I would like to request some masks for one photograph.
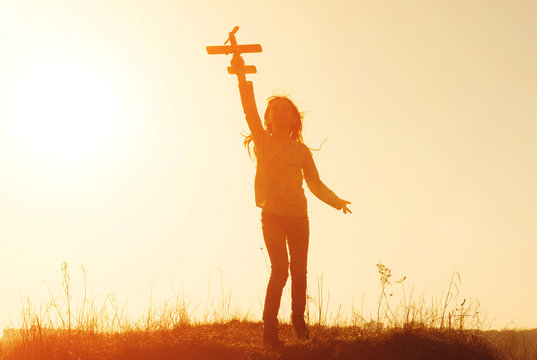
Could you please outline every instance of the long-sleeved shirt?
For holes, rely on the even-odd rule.
[[[305,144],[294,140],[275,138],[263,129],[256,106],[251,83],[247,83],[245,87],[240,87],[243,107],[249,127],[252,133],[257,159],[257,166],[255,178],[255,197],[256,205],[267,211],[284,216],[299,216],[307,214],[307,202],[302,185],[304,180],[312,193],[318,198],[329,205],[339,210],[346,204],[321,181],[310,150]]]

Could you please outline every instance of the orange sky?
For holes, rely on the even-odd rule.
[[[352,201],[353,215],[344,216],[308,194],[311,224],[309,288],[313,292],[322,273],[334,313],[340,304],[346,312],[364,296],[365,309],[373,311],[380,290],[375,264],[380,261],[391,267],[395,277],[407,276],[407,286],[427,298],[442,296],[455,269],[463,278],[462,296],[478,299],[495,326],[537,326],[537,292],[531,286],[537,275],[533,262],[537,232],[537,142],[537,27],[535,2],[443,1],[410,1],[335,1],[256,2],[246,1],[85,1],[3,2],[0,6],[0,184],[0,230],[1,250],[0,327],[18,318],[21,295],[39,302],[49,296],[46,284],[60,292],[60,263],[69,262],[73,280],[81,282],[80,264],[88,269],[89,288],[100,297],[113,290],[135,313],[146,309],[151,290],[155,301],[165,300],[181,287],[194,305],[220,293],[220,272],[238,310],[259,316],[268,274],[263,254],[259,215],[253,199],[253,164],[242,147],[241,131],[246,130],[235,81],[226,71],[230,58],[206,55],[205,46],[222,44],[233,27],[239,25],[238,42],[263,44],[263,53],[245,55],[246,64],[257,65],[258,74],[248,76],[254,83],[259,110],[264,111],[265,99],[276,91],[287,93],[305,113],[304,141],[314,149],[327,137],[321,151],[313,153],[323,181],[341,197]]]

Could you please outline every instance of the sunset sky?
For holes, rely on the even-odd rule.
[[[347,317],[353,305],[375,314],[380,288],[376,264],[380,261],[392,269],[394,281],[406,275],[405,287],[429,301],[445,294],[454,270],[462,276],[461,299],[478,299],[493,327],[537,327],[537,265],[537,1],[280,1],[126,1],[0,1],[0,329],[18,321],[23,298],[38,305],[61,291],[61,262],[69,263],[75,299],[80,298],[83,279],[80,265],[88,269],[88,291],[99,299],[114,292],[135,316],[146,310],[151,296],[155,305],[181,292],[195,306],[220,297],[222,287],[231,293],[233,310],[260,318],[269,272],[253,190],[255,167],[242,145],[242,133],[247,132],[235,78],[227,74],[230,56],[206,54],[206,45],[222,45],[235,25],[239,25],[238,43],[261,43],[264,52],[244,55],[245,63],[257,66],[258,73],[247,77],[253,81],[259,110],[264,112],[267,96],[286,93],[304,113],[304,140],[310,148],[323,148],[313,154],[323,182],[342,198],[351,201],[352,215],[344,215],[307,193],[310,217],[309,290],[315,297],[321,273],[333,313],[341,306]],[[288,314],[290,298],[284,294],[282,314]]]

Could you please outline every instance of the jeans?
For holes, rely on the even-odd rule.
[[[262,211],[261,218],[264,241],[271,261],[271,273],[267,288],[263,316],[264,325],[268,327],[277,326],[277,317],[280,305],[282,293],[287,280],[289,266],[291,271],[292,318],[303,320],[306,302],[307,270],[307,256],[309,240],[309,221],[307,215],[294,217],[284,216]],[[290,262],[288,254],[287,248],[289,248]]]

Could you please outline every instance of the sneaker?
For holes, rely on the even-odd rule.
[[[297,337],[302,340],[309,340],[310,338],[310,333],[308,328],[303,318],[298,318],[300,319],[293,319],[292,322],[294,328],[296,333]]]
[[[263,330],[263,347],[266,349],[272,350],[276,349],[280,349],[284,347],[284,342],[278,338],[278,332],[277,328],[271,327],[265,327]]]
[[[263,348],[267,350],[276,350],[281,349],[284,347],[285,343],[277,337],[273,338],[265,338],[264,336],[263,341]]]

